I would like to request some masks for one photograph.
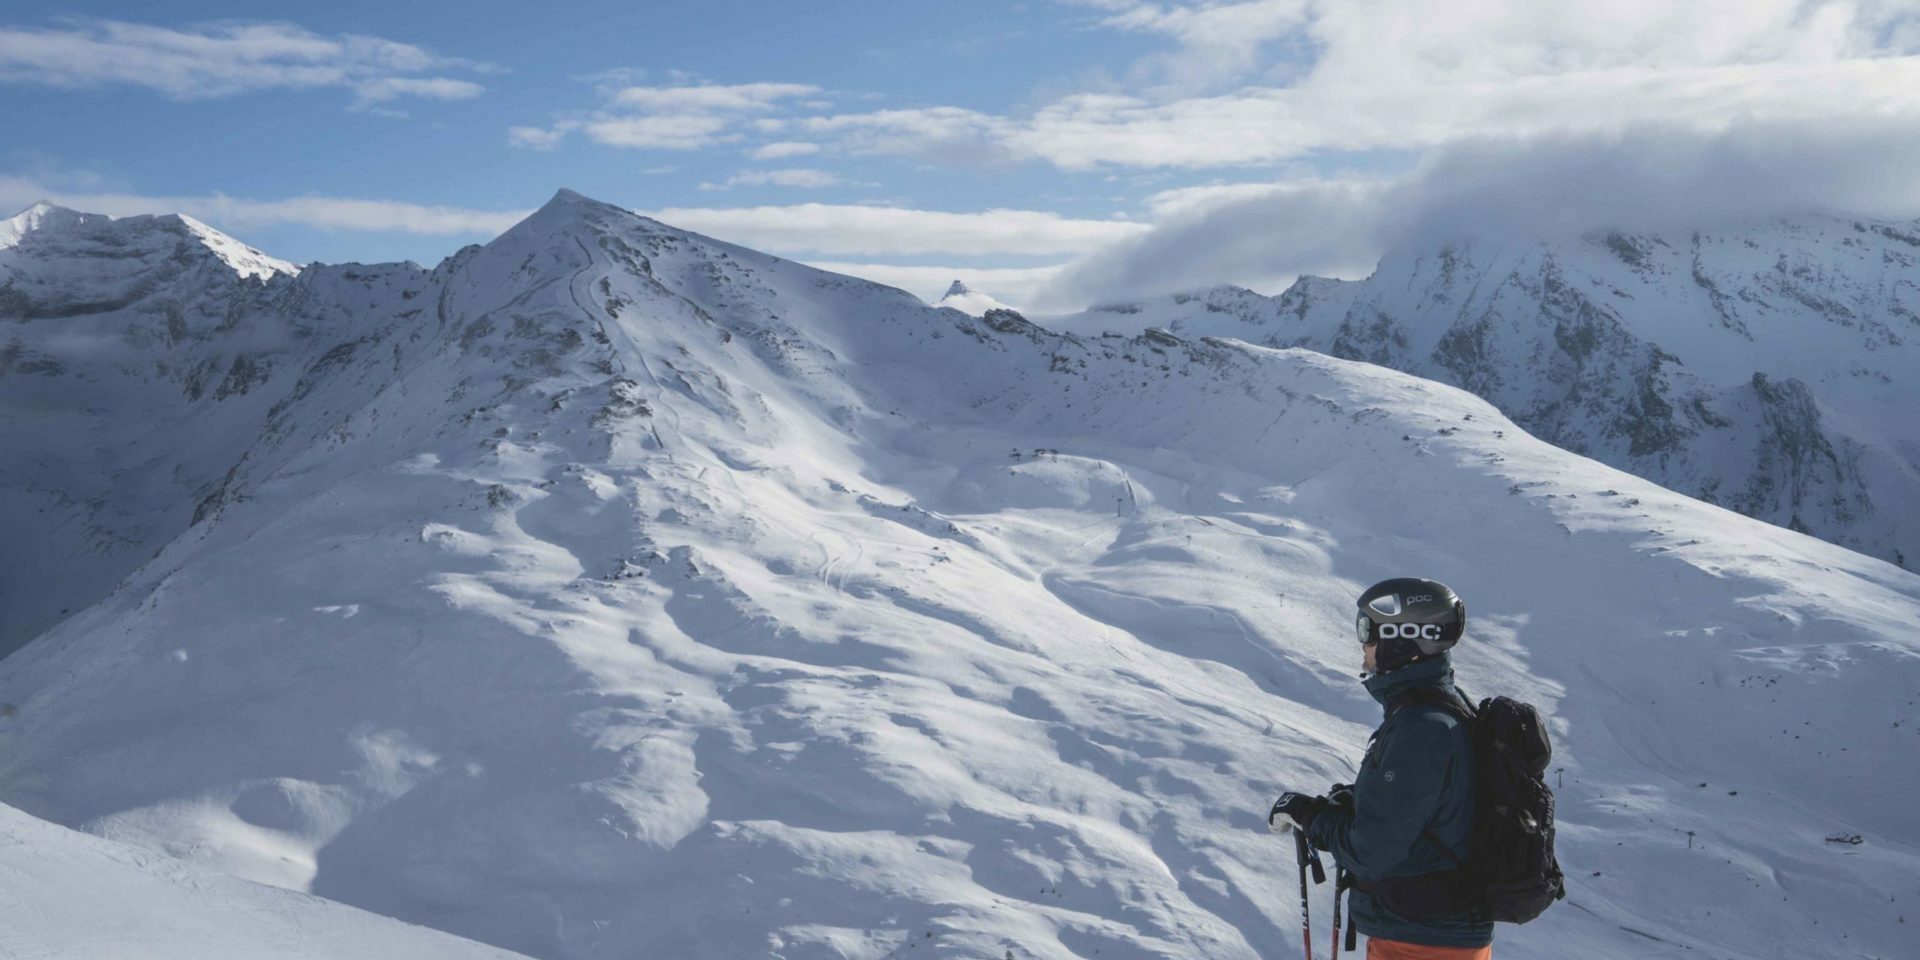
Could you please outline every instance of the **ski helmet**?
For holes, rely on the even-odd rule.
[[[1466,618],[1465,605],[1449,587],[1436,581],[1423,578],[1394,578],[1377,583],[1362,593],[1357,602],[1356,634],[1360,644],[1377,643],[1375,661],[1378,672],[1385,673],[1446,651],[1455,645],[1463,634]]]

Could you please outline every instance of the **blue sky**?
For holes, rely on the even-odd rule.
[[[1488,170],[1528,170],[1547,206],[1591,194],[1538,160],[1572,152],[1614,172],[1654,142],[1709,179],[1727,158],[1761,171],[1816,171],[1868,144],[1889,170],[1904,162],[1920,84],[1912,4],[1754,0],[1618,5],[1603,13],[1537,0],[1434,4],[1409,0],[1060,0],[795,4],[718,0],[695,4],[571,3],[183,3],[75,2],[0,12],[0,114],[14,134],[0,151],[0,205],[21,206],[41,196],[111,214],[183,210],[287,260],[434,260],[485,238],[563,186],[707,233],[936,295],[953,274],[1013,301],[1086,302],[1108,289],[1131,293],[1227,281],[1272,289],[1298,272],[1364,273],[1400,220],[1489,183]],[[1842,198],[1837,175],[1786,191],[1797,202],[1908,209],[1911,188],[1853,167]],[[1668,212],[1701,191],[1664,181]],[[1777,192],[1782,175],[1759,176],[1753,189]],[[1648,184],[1627,176],[1612,189],[1646,192]]]

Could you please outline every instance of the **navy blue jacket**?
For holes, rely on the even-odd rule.
[[[1449,655],[1444,654],[1364,681],[1369,693],[1386,708],[1387,718],[1373,736],[1354,783],[1354,806],[1327,809],[1312,820],[1306,834],[1316,847],[1332,853],[1342,866],[1367,882],[1454,869],[1455,863],[1422,832],[1427,827],[1459,856],[1470,858],[1474,795],[1472,746],[1464,723],[1439,705],[1408,702],[1410,690],[1427,685],[1456,695]],[[1367,937],[1444,947],[1480,947],[1492,942],[1492,923],[1465,918],[1418,922],[1394,914],[1372,896],[1356,889],[1349,896],[1351,924]]]

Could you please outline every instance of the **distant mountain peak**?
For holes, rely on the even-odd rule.
[[[588,196],[571,189],[562,187],[558,189],[541,208],[539,212],[549,212],[570,210],[580,208],[599,208],[627,212],[615,206]]]
[[[598,200],[567,188],[559,188],[547,202],[486,245],[490,247],[503,243],[509,247],[526,242],[544,248],[549,237],[584,230],[590,233],[612,227],[616,229],[635,229],[645,233],[668,232],[684,236],[686,232],[614,204]]]
[[[35,203],[0,223],[0,249],[16,246],[27,234],[43,230],[64,230],[110,219],[100,215],[83,213],[43,200]]]
[[[546,202],[527,216],[521,223],[536,222],[550,223],[577,220],[592,208],[608,206],[570,189],[560,188]]]
[[[619,205],[591,197],[568,188],[559,188],[532,216],[537,217],[579,217],[593,213],[602,213],[626,219],[657,223],[651,219]]]
[[[296,275],[300,267],[255,249],[190,216],[177,213],[117,218],[102,214],[81,212],[44,200],[30,206],[0,224],[0,250],[18,247],[34,236],[49,244],[64,245],[103,243],[116,250],[141,249],[141,243],[177,243],[177,238],[183,236],[197,243],[243,277],[267,279],[275,275]]]
[[[934,306],[951,308],[975,316],[983,316],[991,310],[1013,310],[1014,308],[987,294],[976,291],[966,285],[964,281],[955,279],[941,299],[935,302]]]

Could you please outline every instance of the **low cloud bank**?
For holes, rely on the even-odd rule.
[[[1175,191],[1156,199],[1161,216],[1151,231],[1109,245],[1066,268],[1036,298],[1052,307],[1129,299],[1229,282],[1272,293],[1300,274],[1363,276],[1389,250],[1429,246],[1459,238],[1528,242],[1607,229],[1651,232],[1702,229],[1812,211],[1897,219],[1920,215],[1920,132],[1898,126],[1851,123],[1821,126],[1742,124],[1708,135],[1673,128],[1643,127],[1618,135],[1472,142],[1437,152],[1405,175],[1385,178],[1322,179],[1275,184],[1240,184]]]

